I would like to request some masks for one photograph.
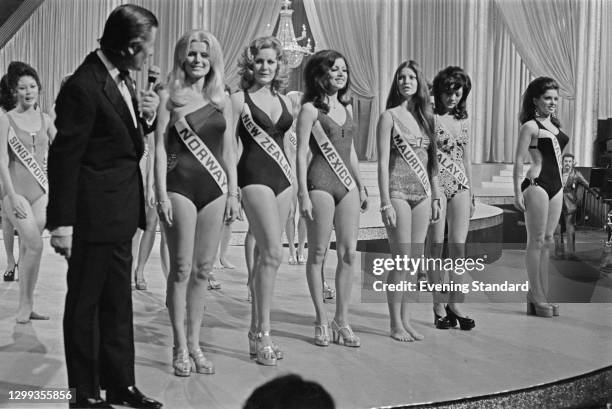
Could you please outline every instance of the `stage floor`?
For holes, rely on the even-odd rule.
[[[355,280],[351,317],[354,330],[361,337],[362,347],[355,349],[332,345],[324,349],[312,344],[314,314],[302,266],[282,265],[277,282],[272,316],[273,334],[287,354],[277,367],[263,367],[249,360],[247,338],[250,306],[246,299],[246,276],[242,247],[230,247],[229,259],[239,268],[219,270],[215,274],[222,285],[221,291],[208,291],[206,312],[202,329],[202,348],[215,363],[217,374],[179,378],[173,375],[170,363],[172,342],[168,315],[164,305],[165,284],[159,265],[158,243],[145,270],[149,291],[133,291],[137,383],[140,389],[163,402],[166,408],[239,408],[255,387],[278,375],[293,372],[321,383],[331,393],[339,408],[361,408],[440,401],[522,388],[563,379],[612,365],[612,303],[561,304],[561,317],[550,319],[526,316],[524,303],[468,303],[464,308],[477,322],[473,331],[438,330],[433,327],[430,294],[425,294],[413,308],[413,324],[427,337],[421,342],[401,343],[389,338],[387,305],[383,303],[360,303],[359,274]],[[65,292],[65,261],[53,253],[45,239],[45,249],[35,301],[35,311],[52,316],[50,321],[37,321],[24,325],[15,324],[14,317],[18,294],[18,283],[0,282],[0,407],[29,407],[8,402],[8,391],[66,386],[67,379],[63,351],[61,324]],[[502,258],[492,265],[496,271],[517,277],[524,274],[522,250],[504,250]],[[597,300],[612,297],[612,277],[603,275],[590,280],[596,287]],[[332,280],[336,254],[331,251],[325,276]],[[31,404],[33,408],[67,406]],[[334,305],[328,304],[329,318],[333,317]],[[553,278],[568,279],[553,271]],[[585,239],[584,233],[579,232],[579,241]]]

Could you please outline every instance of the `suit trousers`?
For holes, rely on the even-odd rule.
[[[116,243],[94,243],[74,238],[67,278],[68,289],[63,323],[64,329],[64,342],[67,366],[69,387],[76,388],[77,396],[84,397],[99,396],[100,389],[112,389],[134,385],[134,349],[131,274],[132,257],[130,240]]]

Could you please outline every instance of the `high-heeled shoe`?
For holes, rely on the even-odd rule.
[[[455,327],[459,322],[460,329],[465,331],[473,329],[475,326],[475,321],[468,317],[464,317],[458,316],[447,304],[445,308],[447,314],[447,318],[451,326],[451,327]]]
[[[174,347],[173,350],[173,358],[172,363],[174,370],[174,375],[182,377],[186,377],[190,376],[191,370],[191,364],[187,350]]]
[[[201,349],[197,348],[196,350],[189,352],[189,356],[193,359],[195,366],[196,372],[202,374],[214,374],[215,372],[214,364],[208,359],[204,355]]]
[[[268,331],[264,332],[259,332],[256,336],[255,345],[255,349],[256,363],[267,366],[277,366],[277,358],[276,353],[272,345],[262,345],[262,340],[264,336],[270,337],[270,335]]]
[[[323,324],[321,325],[315,325],[314,338],[314,344],[318,346],[325,346],[323,347],[329,346],[330,340],[330,329],[329,324]]]
[[[11,282],[15,280],[15,267],[12,268],[14,269],[9,270],[7,269],[4,274],[3,276],[3,280],[7,282]]]
[[[331,327],[333,335],[333,342],[339,345],[342,345],[350,347],[360,347],[360,339],[356,336],[351,328],[348,324],[343,326],[338,325],[334,318],[331,323]]]
[[[296,255],[290,254],[288,260],[288,264],[291,265],[297,265],[297,260],[295,256]]]
[[[140,290],[147,290],[147,283],[145,279],[139,280],[141,279],[136,279],[135,288],[135,289]]]
[[[560,312],[559,310],[560,310],[559,304],[553,303],[548,304],[552,307],[553,315],[554,316],[559,316]]]
[[[306,264],[306,259],[304,255],[302,254],[298,254],[297,259],[297,263],[300,265],[302,265]]]
[[[527,296],[527,309],[526,311],[527,315],[533,315],[541,317],[551,318],[554,312],[552,306],[548,304],[535,302],[533,296],[528,291]]]
[[[248,332],[249,348],[249,352],[252,358],[257,355],[256,338],[256,334],[250,331]],[[283,359],[284,353],[280,345],[274,341],[272,341],[272,347],[276,355],[276,359],[279,360]]]
[[[325,281],[323,283],[323,299],[325,303],[326,301],[327,300],[332,300],[334,299],[336,295],[336,291]]]
[[[437,329],[449,329],[451,326],[451,324],[447,317],[443,317],[437,314],[434,307],[433,314],[434,312],[434,324]]]
[[[208,279],[208,289],[211,290],[217,290],[221,289],[221,284],[217,281],[215,277],[211,275]]]

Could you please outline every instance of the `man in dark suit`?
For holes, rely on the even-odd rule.
[[[143,395],[135,386],[131,286],[131,240],[138,227],[145,228],[143,185],[138,164],[144,149],[143,135],[152,130],[159,99],[153,91],[142,91],[139,102],[128,70],[141,70],[147,58],[151,55],[158,24],[156,17],[149,10],[133,5],[122,5],[113,10],[106,22],[99,49],[89,55],[61,89],[56,102],[56,119],[57,135],[50,149],[48,163],[49,185],[49,202],[47,212],[47,227],[52,233],[51,243],[57,252],[68,258],[67,293],[64,318],[64,339],[69,387],[76,388],[76,401],[71,407],[111,408],[110,403],[121,404],[139,408],[161,408],[160,403]],[[106,389],[106,402],[100,396],[100,389]]]

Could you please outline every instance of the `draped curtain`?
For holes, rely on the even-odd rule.
[[[599,92],[598,119],[605,119],[612,118],[612,47],[609,40],[612,39],[612,0],[606,0],[602,2],[601,23],[600,67],[599,80]]]
[[[372,100],[369,117],[368,144],[365,155],[370,159],[375,155],[375,139],[370,136],[375,135],[376,123],[381,110],[380,94],[378,88],[377,49],[380,45],[377,33],[377,18],[379,11],[384,4],[369,0],[305,0],[304,4],[311,29],[318,49],[330,48],[338,51],[344,55],[348,60],[351,89],[355,94]]]
[[[555,78],[559,83],[562,100],[559,107],[559,115],[571,138],[569,150],[575,154],[578,161],[583,166],[591,166],[593,161],[593,145],[596,129],[595,105],[598,101],[597,88],[594,83],[598,77],[598,58],[601,22],[601,0],[516,0],[512,1],[496,0],[496,5],[519,53],[534,76],[547,76]]]
[[[272,34],[279,13],[281,0],[197,0],[198,14],[202,21],[198,26],[204,27],[216,36],[223,48],[224,52],[226,82],[232,89],[236,89],[239,83],[238,71],[239,69],[237,63],[243,50],[251,40],[261,36],[268,36]]]

